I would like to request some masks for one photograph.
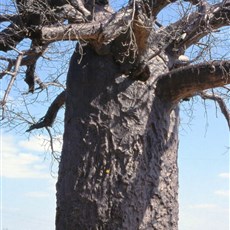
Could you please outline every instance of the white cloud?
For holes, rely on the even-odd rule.
[[[30,151],[37,152],[43,152],[49,150],[50,146],[50,141],[49,137],[48,137],[44,135],[39,135],[41,136],[33,136],[28,140],[23,140],[19,141],[18,145],[22,148],[23,148]],[[61,151],[61,141],[58,141],[62,138],[60,137],[55,137],[57,138],[53,140],[53,146],[55,151]]]
[[[1,172],[1,176],[9,178],[50,178],[49,169],[49,163],[45,165],[43,157],[39,157],[37,153],[36,155],[33,154],[25,148],[22,148],[22,144],[20,144],[15,137],[3,134],[1,138],[1,167],[2,165]],[[34,138],[33,142],[34,146],[38,146],[38,145]]]
[[[19,147],[23,148],[30,151],[37,152],[44,152],[45,148],[45,144],[41,136],[37,137],[33,137],[29,139],[31,140],[22,140],[18,142]]]
[[[205,204],[200,204],[190,205],[189,207],[192,209],[214,209],[218,206],[214,204],[203,203]]]
[[[184,230],[184,229],[189,230],[214,230],[218,229],[225,230],[229,229],[229,223],[228,221],[229,213],[227,208],[224,208],[219,205],[215,205],[214,203],[202,203],[204,204],[200,204],[192,205],[191,208],[187,208],[187,206],[180,208],[179,225],[179,229]]]
[[[229,195],[230,191],[228,190],[218,190],[214,192],[216,193],[215,194],[220,196],[229,197]]]
[[[224,178],[225,178],[229,179],[230,177],[230,173],[221,173],[220,172],[219,177]]]

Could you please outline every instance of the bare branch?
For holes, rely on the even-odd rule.
[[[212,100],[218,103],[218,104],[220,108],[222,113],[226,119],[228,124],[229,130],[230,128],[230,113],[222,97],[220,97],[220,96],[213,93],[214,94],[209,94],[206,92],[201,92],[197,94],[201,97],[201,98],[205,100],[206,99]]]
[[[46,26],[41,29],[41,31],[38,31],[40,39],[45,42],[50,42],[66,40],[81,40],[79,39],[86,40],[96,40],[98,37],[101,30],[101,24],[97,22],[93,22],[91,23],[76,24],[57,26]]]
[[[129,24],[130,24],[132,17],[132,10],[127,7],[116,13],[112,15],[103,22],[92,22],[88,23],[74,24],[58,26],[44,26],[38,33],[41,40],[45,42],[51,42],[65,40],[94,40],[106,43],[114,39],[122,33],[127,30]]]
[[[14,72],[10,73],[11,72],[7,73],[11,75],[11,79],[6,90],[4,95],[2,101],[0,101],[0,105],[2,106],[3,110],[2,115],[2,119],[4,119],[5,105],[7,101],[8,96],[14,83],[16,79],[17,74],[22,60],[23,54],[24,53],[20,53],[18,56],[17,60],[15,64]]]
[[[192,96],[196,93],[210,88],[219,87],[226,85],[230,83],[230,61],[211,61],[213,62],[202,63],[195,65],[191,65],[173,70],[161,76],[160,77],[157,84],[157,93],[160,97],[177,102],[184,98]]]
[[[214,32],[218,29],[222,27],[230,25],[230,1],[224,1],[220,3],[213,5],[209,5],[205,0],[199,2],[197,11],[186,16],[175,23],[165,28],[164,31],[175,31],[174,34],[178,35],[173,39],[171,41],[170,48],[174,50],[178,48],[178,53],[183,53],[185,49],[186,49],[193,44],[197,43],[201,38],[212,32]],[[197,2],[196,0],[191,2]],[[171,35],[173,33],[167,33]]]
[[[34,61],[34,60],[41,56],[46,52],[48,45],[47,43],[46,45],[40,46],[34,46],[30,49],[25,51],[22,51],[24,56],[21,63],[22,67],[24,65],[29,65],[35,62]],[[13,59],[2,56],[0,56],[0,60],[7,61],[11,63],[14,66],[17,60],[18,59]]]
[[[176,2],[176,0],[162,0],[154,1],[150,0],[148,1],[153,3],[149,5],[153,6],[152,7],[152,12],[153,16],[157,16],[158,13],[168,5],[171,3]]]
[[[40,46],[34,46],[30,49],[26,51],[22,51],[24,57],[23,57],[21,61],[20,66],[28,66],[36,64],[37,60],[46,52],[48,45],[47,43],[46,45]],[[2,60],[8,62],[8,65],[5,71],[0,72],[0,79],[4,76],[8,74],[8,75],[11,74],[10,72],[13,66],[15,66],[17,62],[17,59],[13,59],[2,56],[0,56],[0,60]]]
[[[47,88],[47,85],[42,82],[40,78],[36,75],[35,76],[35,82],[39,85],[39,89],[43,90],[43,89]],[[35,88],[35,90],[36,90],[36,89]]]
[[[199,2],[199,0],[185,0],[183,1],[189,2],[194,5],[197,5]]]
[[[49,108],[47,112],[43,118],[41,118],[39,122],[32,125],[30,127],[27,131],[28,132],[32,131],[34,129],[38,129],[46,127],[52,126],[53,123],[55,119],[60,108],[64,105],[65,101],[66,94],[64,90],[63,92],[58,95],[52,103]]]
[[[59,157],[56,156],[54,148],[54,143],[53,136],[51,132],[49,127],[45,127],[45,128],[47,131],[49,136],[49,140],[51,151],[51,153],[55,160],[59,161]]]
[[[27,65],[26,76],[24,80],[28,85],[29,87],[28,92],[34,93],[32,92],[34,92],[35,80],[35,73],[36,63],[34,63],[32,64],[28,66]]]
[[[1,15],[0,16],[0,23],[9,21],[12,22],[17,22],[19,19],[19,15],[9,14],[3,14]]]
[[[11,61],[9,61],[8,65],[6,69],[7,70],[5,70],[1,72],[0,73],[0,79],[2,79],[5,75],[10,74],[11,68],[12,70],[13,65]],[[16,61],[13,62],[16,63]],[[1,61],[1,56],[0,59]]]
[[[12,47],[16,47],[16,45],[22,41],[26,36],[28,31],[27,30],[24,26],[24,28],[22,28],[20,19],[19,18],[15,18],[15,22],[11,23],[8,27],[0,32],[0,50],[5,52],[12,49]]]

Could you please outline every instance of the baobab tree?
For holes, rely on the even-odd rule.
[[[66,89],[58,95],[49,107],[44,117],[37,122],[30,125],[27,131],[50,127],[54,122],[58,111],[65,103],[65,112],[63,145],[59,167],[57,189],[56,230],[94,229],[139,229],[174,230],[178,228],[178,168],[177,163],[179,112],[179,103],[199,94],[203,98],[216,101],[230,126],[229,112],[224,100],[221,96],[229,92],[230,75],[230,60],[220,60],[200,61],[199,55],[191,60],[184,53],[193,45],[207,46],[207,39],[200,44],[200,40],[230,24],[230,0],[214,2],[203,0],[180,1],[185,11],[178,20],[163,26],[156,17],[169,5],[178,1],[130,0],[126,6],[115,12],[105,0],[84,1],[80,0],[70,1],[44,1],[26,0],[15,1],[16,13],[1,15],[0,22],[5,25],[0,34],[0,49],[6,53],[1,59],[9,64],[1,71],[1,78],[7,75],[12,76],[2,100],[3,116],[6,111],[7,98],[21,68],[25,68],[25,81],[28,85],[28,93],[34,93],[36,84],[41,89],[47,87],[35,73],[37,62],[42,59],[53,42],[69,40],[78,41],[70,61],[66,82]],[[32,42],[27,50],[19,50],[20,44],[27,39]],[[18,55],[14,58],[6,57],[12,50]],[[215,88],[221,87],[223,94],[216,94]]]

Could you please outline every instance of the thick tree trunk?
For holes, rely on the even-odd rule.
[[[178,146],[178,108],[167,101],[163,101],[155,95],[155,79],[153,75],[145,82],[135,80],[121,74],[119,66],[110,55],[99,56],[87,45],[84,49],[83,59],[77,51],[72,55],[67,83],[64,143],[59,171],[59,176],[57,186],[57,207],[56,230],[86,230],[90,229],[133,230],[138,229],[173,230],[177,229],[178,213],[178,204],[177,200],[178,184],[177,152]],[[165,67],[160,61],[156,61],[155,66],[158,71],[163,72]],[[77,62],[82,58],[80,64]]]

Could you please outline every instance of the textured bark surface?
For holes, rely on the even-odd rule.
[[[148,82],[135,81],[120,73],[120,66],[116,64],[111,56],[98,56],[90,47],[85,47],[83,60],[78,64],[81,57],[77,53],[73,54],[68,75],[67,88],[65,128],[63,149],[59,172],[59,179],[57,185],[57,213],[56,226],[57,230],[96,229],[154,229],[158,230],[177,229],[178,206],[177,199],[178,182],[177,155],[178,139],[177,135],[178,121],[178,109],[173,107],[169,102],[164,102],[154,96],[155,92],[154,75],[150,76]],[[155,70],[155,75],[165,71],[164,65],[157,60],[157,67],[152,61],[152,66]]]

